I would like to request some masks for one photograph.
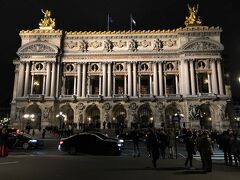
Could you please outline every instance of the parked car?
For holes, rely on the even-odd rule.
[[[13,148],[24,148],[22,149],[37,148],[42,147],[44,145],[43,141],[33,137],[27,134],[20,133],[18,134],[13,133],[9,133],[8,138],[8,146],[10,149]]]
[[[110,138],[100,137],[99,135],[92,133],[81,133],[69,137],[60,139],[58,147],[59,150],[64,152],[68,152],[70,154],[84,153],[91,154],[96,154],[115,155],[120,155],[122,150],[123,144],[117,141]]]

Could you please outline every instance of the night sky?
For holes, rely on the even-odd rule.
[[[223,28],[223,31],[221,39],[225,49],[223,53],[224,65],[224,71],[229,73],[231,78],[232,92],[234,98],[240,98],[240,84],[238,81],[240,63],[240,12],[237,0],[159,0],[71,0],[0,0],[0,18],[1,16],[0,39],[1,46],[0,53],[0,80],[1,84],[0,93],[0,104],[6,105],[11,102],[13,88],[14,74],[14,67],[11,61],[17,57],[16,53],[21,44],[19,34],[20,30],[30,30],[39,28],[38,24],[43,16],[41,9],[48,9],[52,11],[52,15],[56,20],[56,29],[71,31],[106,31],[107,27],[107,16],[108,12],[114,21],[111,25],[110,30],[130,30],[130,24],[129,19],[131,12],[137,24],[133,29],[140,30],[167,29],[172,29],[184,27],[185,18],[188,14],[187,4],[199,3],[199,14],[205,26],[219,26]]]

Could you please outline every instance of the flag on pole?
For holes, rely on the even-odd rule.
[[[134,25],[136,26],[136,21],[132,18],[131,20]]]
[[[133,18],[131,13],[130,16],[130,27],[132,32],[132,25],[133,23],[135,27],[136,26],[136,22]]]
[[[112,24],[114,22],[113,19],[109,14],[108,12],[107,21],[107,31],[109,31],[110,24]]]

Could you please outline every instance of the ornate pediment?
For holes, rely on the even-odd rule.
[[[18,52],[17,53],[18,55],[29,54],[38,54],[38,53],[42,54],[46,53],[47,54],[51,53],[52,54],[56,54],[58,53],[58,49],[57,46],[51,44],[46,42],[36,42],[32,43],[33,42],[26,44],[19,48]]]
[[[224,49],[223,45],[219,43],[212,40],[206,39],[208,40],[201,40],[203,39],[199,40],[200,39],[193,41],[189,42],[182,47],[182,50],[187,51],[222,51]]]

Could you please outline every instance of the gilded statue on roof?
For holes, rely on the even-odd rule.
[[[45,11],[41,10],[44,15],[44,19],[41,19],[41,22],[39,24],[39,28],[42,29],[54,29],[55,27],[55,19],[52,19],[51,16],[51,11],[47,10]]]
[[[201,20],[199,15],[198,14],[199,5],[197,3],[197,6],[195,6],[191,7],[188,3],[189,14],[190,14],[187,18],[186,16],[185,24],[186,26],[197,25],[202,25],[202,20]]]

